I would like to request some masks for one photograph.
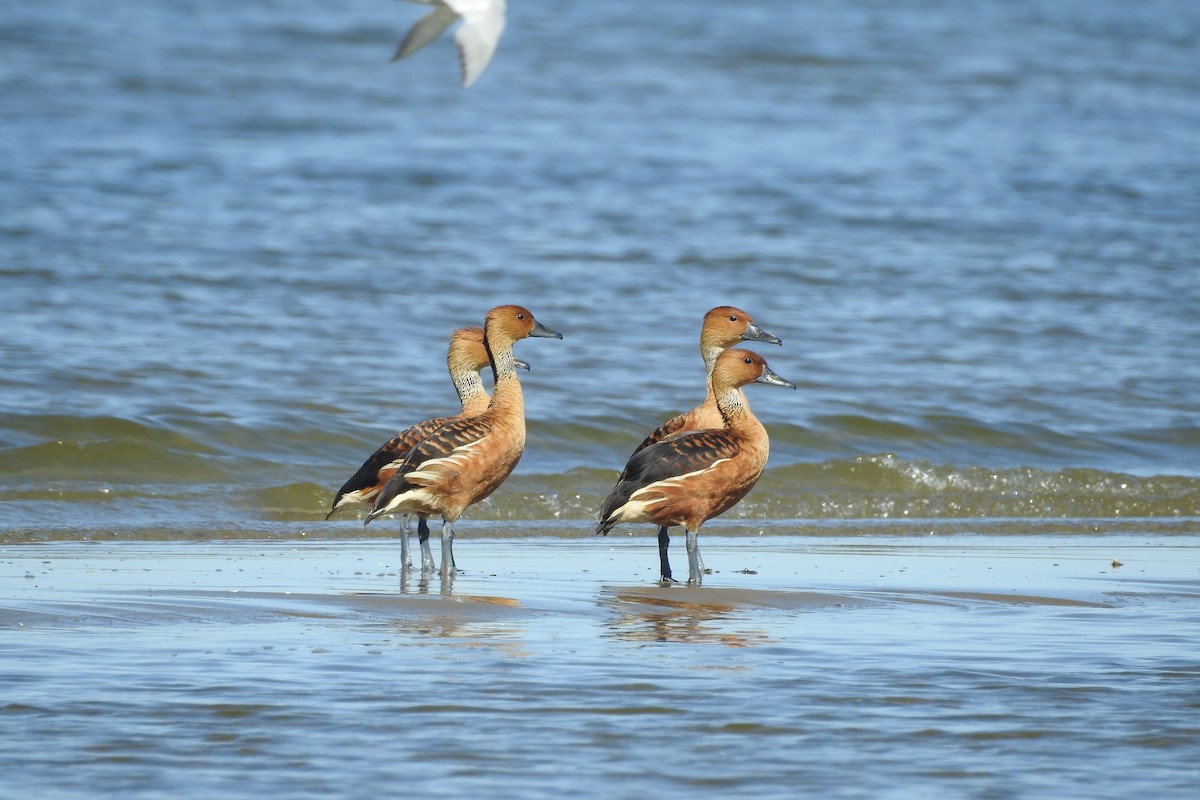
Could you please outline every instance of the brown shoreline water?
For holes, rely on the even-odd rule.
[[[459,540],[462,572],[451,584],[397,571],[395,541],[63,543],[0,547],[3,754],[0,794],[205,797],[270,792],[298,797],[387,795],[399,785],[432,796],[676,796],[699,790],[746,797],[843,796],[1184,797],[1195,784],[1200,743],[1200,659],[1193,644],[1200,617],[1200,548],[1187,539],[1146,535],[1002,537],[964,535],[928,538],[703,537],[708,586],[659,588],[651,583],[656,561],[652,537]]]

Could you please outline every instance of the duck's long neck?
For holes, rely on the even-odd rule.
[[[502,339],[495,342],[485,341],[495,376],[493,395],[490,408],[519,417],[523,420],[524,415],[523,396],[520,382],[517,376],[512,348],[513,341]]]
[[[468,367],[452,368],[451,372],[453,381],[461,403],[463,415],[476,415],[486,409],[490,400],[479,371]]]
[[[707,374],[705,406],[718,406],[717,393],[713,383],[713,373],[717,358],[725,348],[719,345],[706,345],[702,342],[701,351],[705,362]],[[745,396],[740,388],[734,388],[741,405],[748,409]]]
[[[739,434],[755,440],[761,439],[765,443],[766,437],[765,430],[751,410],[744,394],[739,387],[726,385],[715,387],[716,403],[727,428]]]
[[[714,345],[706,344],[702,339],[701,344],[701,353],[705,364],[706,372],[706,404],[714,402],[716,398],[712,382],[712,377],[716,360],[724,348]]]
[[[748,459],[747,463],[760,473],[765,466],[769,457],[769,438],[765,428],[752,412],[740,387],[721,386],[716,387],[718,408],[725,422],[725,429],[739,438],[741,442],[742,451]]]

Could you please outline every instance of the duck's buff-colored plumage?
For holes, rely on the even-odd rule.
[[[700,584],[703,570],[695,535],[702,524],[732,507],[747,494],[764,471],[770,446],[765,429],[750,410],[740,387],[754,381],[796,388],[773,373],[759,355],[745,350],[726,350],[719,355],[714,370],[712,383],[724,425],[722,428],[676,433],[633,454],[602,508],[596,532],[603,535],[621,522],[650,522],[660,526],[660,555],[663,580],[672,579],[662,534],[671,526],[681,525],[687,530],[689,558],[689,583]]]
[[[600,512],[602,522],[597,532],[605,533],[621,521],[656,521],[660,524],[679,525],[695,529],[706,518],[723,512],[742,498],[752,484],[743,486],[736,491],[721,490],[719,500],[709,492],[713,512],[708,514],[710,503],[696,503],[693,495],[710,481],[706,476],[715,476],[724,464],[734,464],[744,449],[742,439],[726,429],[711,429],[677,434],[638,451],[629,461]],[[619,517],[613,514],[619,509],[624,509]],[[735,481],[739,486],[746,481]]]
[[[524,407],[521,386],[514,369],[513,344],[526,336],[561,337],[535,321],[529,311],[517,306],[501,306],[489,312],[485,328],[485,340],[496,376],[492,400],[487,410],[478,416],[453,420],[442,425],[413,448],[380,493],[368,521],[386,513],[439,514],[448,522],[453,523],[467,507],[487,497],[507,478],[521,457],[525,441]]]
[[[650,522],[667,527],[679,525],[694,532],[707,520],[727,511],[747,494],[764,470],[769,450],[769,442],[764,428],[744,404],[738,404],[746,411],[729,417],[725,428],[679,433],[644,449],[631,458],[612,493],[603,505],[597,533],[605,533],[620,522]],[[736,398],[739,393],[732,389],[728,396]]]
[[[757,341],[781,344],[781,340],[759,327],[748,313],[741,309],[731,306],[718,306],[706,313],[702,323],[700,337],[700,351],[706,368],[706,396],[703,403],[666,421],[645,438],[635,450],[635,454],[643,449],[676,433],[722,427],[724,423],[718,408],[712,384],[712,373],[718,354],[741,341]]]
[[[447,356],[448,369],[460,401],[461,410],[459,414],[425,420],[398,433],[377,449],[343,485],[335,495],[327,518],[342,508],[353,505],[370,505],[415,445],[451,420],[476,416],[487,409],[490,399],[482,379],[481,370],[489,365],[489,357],[483,342],[484,330],[478,327],[466,327],[453,332]],[[517,367],[529,368],[527,364],[517,361]]]

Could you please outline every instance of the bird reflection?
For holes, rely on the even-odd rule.
[[[728,623],[735,622],[740,615],[738,606],[718,601],[696,599],[695,593],[675,589],[657,590],[607,589],[602,604],[618,612],[606,621],[607,636],[627,641],[701,643],[719,644],[731,647],[743,647],[770,643],[772,639],[764,632],[731,628]]]
[[[444,575],[439,575],[436,571],[404,565],[399,572],[399,594],[428,595],[432,593],[432,580],[437,577],[437,593],[444,597],[448,597],[453,594],[454,580],[454,573],[450,572]]]

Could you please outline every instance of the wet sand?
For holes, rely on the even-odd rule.
[[[1043,605],[1105,608],[1138,600],[1200,599],[1200,562],[1196,548],[1178,537],[955,537],[926,541],[903,538],[812,540],[774,537],[709,537],[702,545],[710,569],[703,586],[660,586],[654,579],[657,562],[652,540],[647,537],[556,539],[460,539],[456,551],[461,569],[451,580],[399,567],[397,543],[386,540],[334,540],[295,542],[80,542],[12,546],[0,550],[0,573],[6,586],[0,607],[2,629],[160,624],[183,620],[229,623],[273,618],[455,618],[465,623],[531,617],[603,616],[626,605],[659,614],[715,612],[749,618],[764,612],[826,611],[898,604],[968,607]],[[686,559],[681,547],[672,552],[678,562]]]
[[[295,797],[361,796],[402,782],[428,796],[560,797],[604,785],[610,797],[681,796],[699,791],[749,797],[860,796],[1183,797],[1194,784],[1200,733],[1194,722],[1200,663],[1193,641],[1200,622],[1200,547],[1181,536],[958,536],[940,537],[711,536],[701,542],[711,572],[703,587],[657,587],[654,537],[473,539],[461,535],[455,550],[462,571],[451,582],[398,569],[398,543],[385,540],[52,543],[0,549],[0,677],[7,690],[0,717],[9,745],[0,762],[0,794],[206,797],[269,791]],[[1105,763],[1103,782],[1088,764]]]

